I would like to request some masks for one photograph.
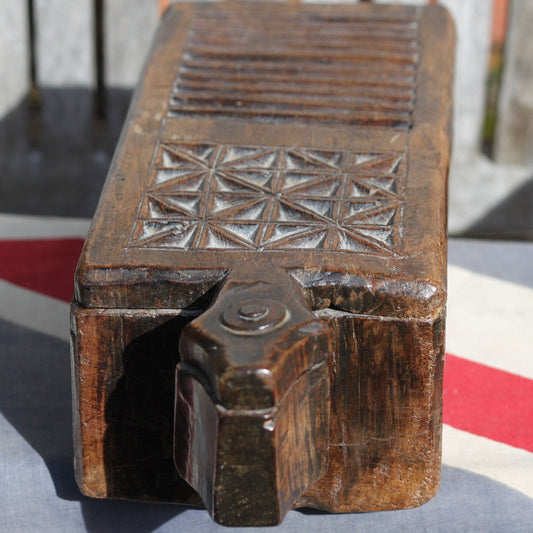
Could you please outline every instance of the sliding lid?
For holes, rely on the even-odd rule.
[[[120,308],[204,308],[211,291],[232,271],[245,265],[251,270],[286,270],[303,289],[311,307],[332,307],[350,312],[397,316],[431,316],[443,306],[445,287],[446,176],[449,163],[453,30],[445,11],[436,6],[422,8],[367,5],[334,6],[243,4],[181,4],[167,10],[133,101],[76,275],[76,300],[85,307]]]

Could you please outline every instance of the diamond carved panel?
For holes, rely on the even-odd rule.
[[[287,148],[163,142],[159,148],[152,175],[143,199],[130,243],[134,247],[185,250],[265,251],[274,250],[319,250],[331,252],[394,253],[401,235],[402,204],[401,183],[405,173],[405,155],[401,152],[381,152],[363,153],[305,148]]]

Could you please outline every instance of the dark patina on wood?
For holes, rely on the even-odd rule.
[[[78,269],[72,315],[73,394],[76,479],[84,493],[92,496],[205,505],[217,522],[229,525],[267,525],[279,523],[290,508],[304,506],[340,512],[400,509],[420,505],[435,494],[440,480],[441,402],[446,286],[446,183],[449,160],[453,42],[453,25],[441,7],[231,4],[180,4],[167,10],[133,103]]]

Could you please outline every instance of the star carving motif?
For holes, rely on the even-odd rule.
[[[404,153],[398,152],[363,153],[314,149],[220,145],[204,143],[177,143],[165,142],[160,145],[152,177],[144,196],[130,245],[136,247],[188,250],[318,250],[338,252],[381,253],[394,253],[401,233],[402,204],[400,190],[401,179],[405,173]]]

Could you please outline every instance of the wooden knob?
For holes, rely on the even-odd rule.
[[[219,523],[230,526],[277,525],[308,487],[325,474],[328,460],[329,402],[328,356],[331,351],[327,327],[310,312],[294,284],[282,270],[267,275],[251,277],[234,272],[208,310],[186,327],[180,340],[181,361],[178,366],[176,388],[175,461],[179,474],[197,490],[214,519]]]

